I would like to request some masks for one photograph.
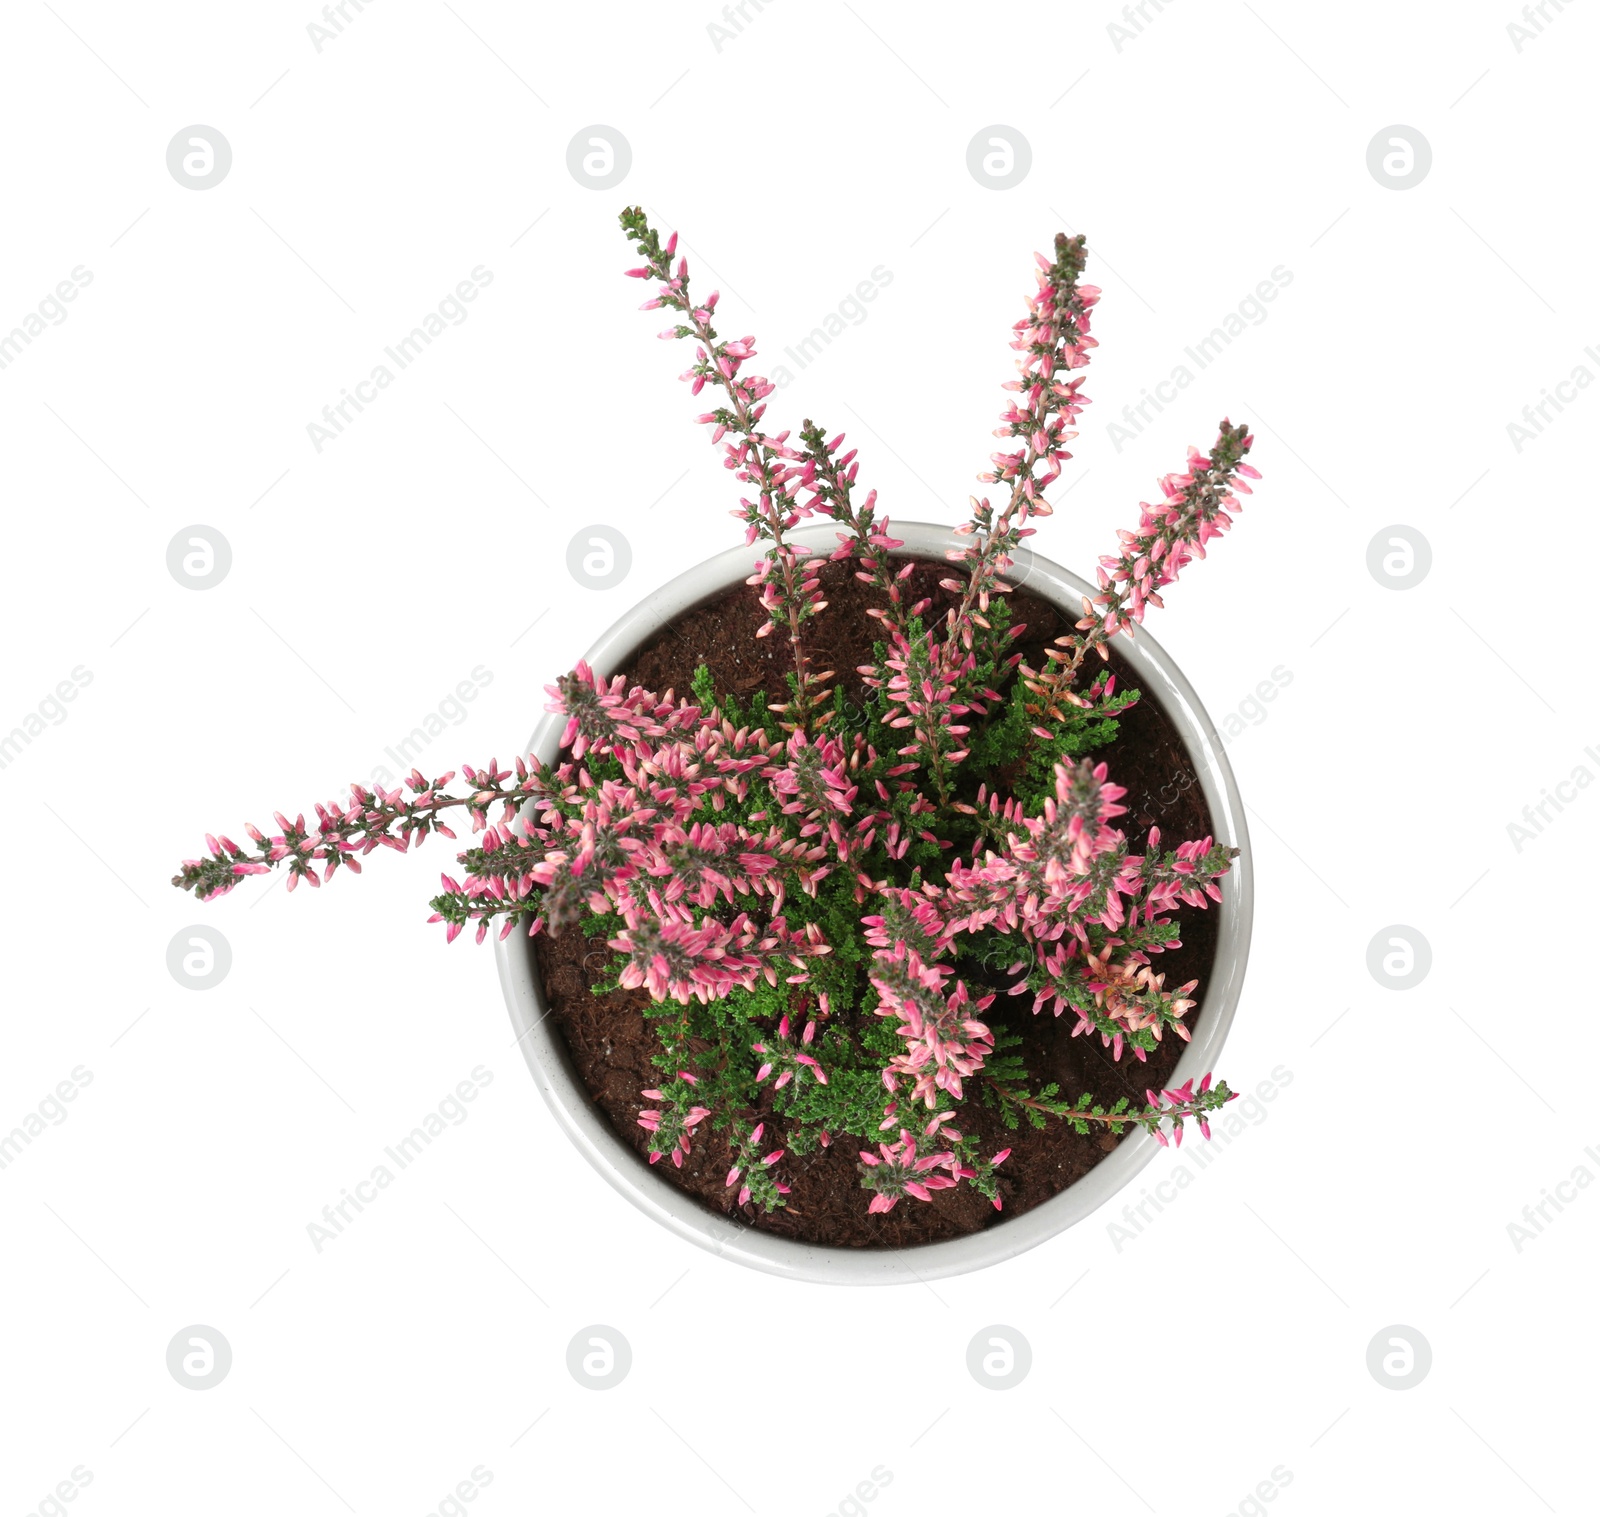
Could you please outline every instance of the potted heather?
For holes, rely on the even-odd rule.
[[[464,816],[474,836],[430,904],[446,936],[496,937],[506,995],[531,1067],[569,1135],[611,1181],[666,1226],[742,1262],[797,1277],[857,1280],[928,1278],[1013,1254],[1086,1214],[1192,1122],[1203,1134],[1233,1094],[1209,1069],[1238,997],[1250,925],[1245,831],[1227,762],[1191,688],[1140,627],[1145,611],[1228,524],[1251,478],[1249,430],[1224,421],[1208,454],[1193,451],[1086,586],[1025,548],[1074,435],[1098,289],[1083,283],[1085,239],[1057,236],[1010,344],[1020,355],[985,484],[994,490],[955,531],[889,522],[859,485],[856,453],[808,419],[797,432],[768,430],[769,381],[746,372],[755,340],[717,335],[717,295],[691,296],[686,264],[634,208],[621,216],[669,338],[695,344],[686,382],[717,399],[700,417],[740,485],[745,544],[658,592],[549,688],[551,716],[520,758],[351,793],[239,844],[218,836],[173,881],[206,901],[277,868],[315,888],[382,847],[405,853]]]

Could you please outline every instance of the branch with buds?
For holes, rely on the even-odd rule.
[[[711,441],[724,447],[724,465],[755,492],[755,499],[741,498],[740,509],[731,514],[745,523],[747,544],[762,539],[771,545],[748,583],[757,587],[769,620],[757,635],[763,636],[780,627],[788,632],[794,661],[795,690],[785,725],[805,730],[823,702],[823,688],[833,672],[817,673],[810,668],[803,637],[803,623],[826,607],[814,572],[820,560],[802,556],[784,536],[810,510],[794,500],[804,479],[800,452],[788,446],[789,433],[768,434],[761,425],[774,384],[763,376],[740,377],[744,364],[755,355],[754,337],[722,341],[710,321],[721,296],[716,290],[699,303],[690,296],[687,257],[679,257],[675,269],[676,232],[664,244],[638,209],[623,212],[622,227],[645,261],[628,276],[656,281],[661,288],[642,308],[677,310],[684,319],[658,334],[664,339],[694,339],[695,361],[680,377],[697,397],[709,382],[721,389],[727,401],[696,419],[712,428]]]
[[[1140,526],[1136,532],[1120,531],[1121,552],[1101,558],[1098,573],[1101,594],[1084,600],[1077,632],[1061,638],[1047,651],[1048,667],[1044,672],[1026,671],[1025,683],[1036,698],[1027,709],[1040,720],[1060,719],[1062,702],[1069,699],[1083,661],[1091,651],[1106,659],[1111,638],[1142,622],[1147,606],[1163,606],[1160,589],[1176,581],[1181,570],[1195,558],[1205,558],[1205,544],[1226,531],[1241,508],[1236,495],[1253,493],[1244,481],[1261,477],[1244,459],[1254,440],[1245,425],[1233,426],[1224,418],[1209,457],[1191,448],[1185,471],[1165,476],[1159,483],[1163,499],[1155,505],[1142,502]]]
[[[1037,1127],[1044,1127],[1048,1120],[1059,1120],[1085,1136],[1097,1128],[1118,1137],[1134,1125],[1150,1133],[1164,1146],[1181,1146],[1185,1123],[1193,1119],[1207,1140],[1211,1135],[1209,1117],[1239,1096],[1223,1082],[1213,1083],[1209,1073],[1197,1085],[1192,1078],[1179,1087],[1162,1091],[1146,1090],[1144,1106],[1135,1106],[1124,1097],[1107,1107],[1085,1096],[1069,1101],[1058,1099],[1058,1087],[1051,1085],[1033,1095],[1004,1080],[995,1080],[990,1087],[996,1091],[1009,1127],[1016,1128],[1024,1120]]]

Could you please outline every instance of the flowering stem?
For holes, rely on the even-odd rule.
[[[307,828],[303,812],[292,822],[280,812],[273,814],[281,832],[268,836],[249,823],[245,829],[254,847],[242,848],[226,836],[206,835],[209,858],[184,860],[172,885],[193,892],[200,901],[220,899],[248,876],[268,873],[281,865],[287,867],[291,891],[303,877],[314,888],[329,880],[341,865],[359,875],[360,859],[381,846],[405,853],[432,832],[454,839],[456,835],[440,818],[442,813],[465,806],[475,832],[485,830],[491,806],[502,803],[508,820],[530,799],[560,805],[560,795],[542,763],[517,759],[513,785],[502,784],[513,775],[493,761],[482,771],[464,765],[461,772],[473,788],[460,795],[445,790],[457,773],[453,770],[430,782],[415,770],[392,791],[352,784],[349,803],[316,804],[317,826]]]
[[[696,363],[683,376],[697,395],[708,380],[724,391],[730,403],[698,418],[713,427],[714,444],[732,432],[738,440],[725,444],[725,466],[759,489],[757,502],[742,501],[748,543],[761,536],[772,544],[763,566],[750,582],[763,588],[762,600],[770,619],[761,636],[776,624],[787,628],[794,661],[795,695],[783,710],[787,727],[806,731],[824,700],[821,687],[833,673],[813,674],[804,645],[802,623],[824,607],[811,560],[803,562],[783,534],[805,514],[792,500],[802,481],[802,471],[789,463],[801,456],[786,445],[787,432],[772,437],[759,428],[773,384],[763,377],[739,378],[740,367],[754,355],[754,337],[721,342],[710,320],[720,295],[716,291],[697,306],[689,297],[687,259],[680,259],[674,272],[671,262],[678,242],[675,232],[664,246],[638,207],[622,212],[621,226],[646,262],[629,275],[660,281],[660,293],[644,305],[646,309],[665,307],[681,312],[685,320],[659,335],[698,340]]]
[[[1061,703],[1082,704],[1071,692],[1081,664],[1092,650],[1106,660],[1110,639],[1142,620],[1146,605],[1162,606],[1159,588],[1175,581],[1181,569],[1195,557],[1205,557],[1204,544],[1225,531],[1233,521],[1227,509],[1241,510],[1236,493],[1251,493],[1245,479],[1261,477],[1244,459],[1254,440],[1246,425],[1233,426],[1224,418],[1209,458],[1191,449],[1186,471],[1162,479],[1163,501],[1157,505],[1143,504],[1139,532],[1118,531],[1122,546],[1119,554],[1102,557],[1098,574],[1101,594],[1083,600],[1084,618],[1046,654],[1051,666],[1041,673],[1026,672],[1027,688],[1038,698],[1026,708],[1038,720],[1061,719]]]
[[[1014,324],[1012,348],[1024,355],[1018,362],[1019,377],[1005,386],[1021,398],[1006,405],[998,435],[1022,439],[1015,452],[991,454],[992,469],[981,480],[1009,485],[1009,499],[997,515],[988,500],[973,500],[973,517],[956,531],[977,540],[946,555],[969,570],[967,579],[945,578],[940,586],[961,596],[945,617],[943,641],[915,638],[903,620],[891,626],[893,646],[885,670],[874,671],[867,682],[884,688],[892,704],[885,719],[912,739],[898,754],[926,769],[929,788],[946,815],[953,809],[954,769],[968,755],[966,715],[987,715],[987,703],[1003,699],[981,679],[1001,664],[1005,645],[1021,628],[1002,635],[989,621],[990,597],[1010,590],[1001,578],[1022,540],[1032,533],[1028,519],[1051,514],[1042,492],[1060,473],[1071,422],[1086,403],[1078,394],[1082,380],[1063,377],[1088,363],[1090,312],[1100,296],[1097,288],[1077,283],[1085,265],[1085,240],[1060,234],[1056,237],[1054,262],[1038,255],[1037,290],[1028,298],[1026,315]],[[835,507],[844,505],[835,481],[824,477],[824,493]]]
[[[1054,263],[1038,255],[1037,291],[1028,301],[1028,313],[1014,324],[1013,348],[1026,355],[1018,362],[1019,378],[1004,386],[1021,397],[1007,406],[995,435],[1023,439],[1016,451],[991,455],[992,470],[979,476],[984,483],[1010,483],[1010,497],[997,518],[987,500],[973,501],[974,517],[957,531],[978,537],[975,546],[950,552],[951,559],[967,564],[969,575],[960,605],[946,616],[946,648],[973,648],[973,625],[985,627],[990,595],[1006,591],[1001,577],[1022,539],[1033,534],[1026,521],[1053,514],[1042,493],[1060,475],[1062,463],[1072,456],[1063,445],[1077,434],[1067,429],[1088,402],[1079,393],[1083,380],[1062,377],[1089,364],[1089,350],[1098,345],[1089,334],[1091,313],[1101,294],[1097,287],[1078,284],[1086,262],[1086,239],[1057,234]]]
[[[885,596],[886,606],[868,608],[867,614],[885,624],[891,631],[906,634],[908,621],[927,607],[925,600],[907,609],[899,584],[911,572],[911,564],[894,571],[891,566],[890,552],[904,544],[888,535],[888,522],[875,520],[876,490],[870,491],[858,508],[851,498],[859,467],[855,448],[841,455],[838,451],[845,438],[843,433],[828,441],[823,430],[807,417],[801,429],[805,463],[803,486],[813,492],[811,506],[825,510],[831,518],[848,526],[855,542],[844,541],[832,557],[836,562],[854,555],[861,567],[856,578],[875,585]]]
[[[1162,1124],[1170,1122],[1175,1141],[1181,1145],[1183,1126],[1186,1120],[1196,1120],[1206,1138],[1210,1136],[1208,1116],[1238,1097],[1223,1081],[1213,1085],[1208,1073],[1196,1091],[1193,1079],[1173,1090],[1146,1091],[1146,1105],[1135,1109],[1126,1098],[1120,1098],[1108,1109],[1087,1095],[1070,1102],[1016,1090],[999,1079],[991,1079],[989,1088],[995,1092],[1004,1106],[1030,1114],[1035,1121],[1054,1116],[1065,1121],[1081,1134],[1088,1134],[1090,1122],[1104,1125],[1116,1136],[1135,1123],[1153,1133],[1164,1146],[1168,1143]]]

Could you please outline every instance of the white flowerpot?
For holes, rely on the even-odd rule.
[[[757,1230],[712,1212],[661,1176],[617,1136],[572,1069],[563,1037],[548,1019],[531,940],[518,932],[496,946],[497,965],[513,1025],[535,1082],[572,1143],[607,1181],[656,1222],[722,1258],[791,1279],[852,1285],[899,1284],[968,1272],[1023,1253],[1087,1217],[1129,1184],[1158,1151],[1157,1139],[1141,1129],[1131,1133],[1087,1174],[1046,1202],[959,1239],[900,1249],[844,1249],[807,1245]],[[1162,708],[1185,742],[1211,814],[1215,839],[1240,851],[1222,885],[1216,962],[1202,993],[1194,1034],[1169,1081],[1175,1085],[1215,1069],[1238,1003],[1247,962],[1253,910],[1253,864],[1241,799],[1218,734],[1184,675],[1142,627],[1115,644],[1137,673],[1137,688]],[[669,582],[615,623],[584,655],[599,675],[611,676],[669,621],[746,580],[759,550],[743,546],[718,554]],[[1047,559],[1021,551],[1009,579],[1076,617],[1089,585]],[[970,541],[936,525],[895,521],[890,531],[905,542],[900,553],[932,560]],[[555,761],[562,720],[546,715],[535,731],[529,749],[545,761]],[[826,521],[789,534],[799,544],[829,552],[837,545],[838,527]]]

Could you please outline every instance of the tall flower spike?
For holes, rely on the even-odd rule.
[[[755,352],[754,337],[722,341],[710,321],[718,295],[697,304],[689,294],[687,259],[671,264],[676,235],[664,245],[637,206],[621,213],[621,225],[645,263],[628,274],[658,282],[659,291],[645,306],[676,310],[681,318],[669,334],[697,342],[695,361],[681,377],[697,396],[708,383],[722,390],[726,402],[696,418],[711,429],[712,442],[723,446],[725,466],[754,491],[755,499],[743,498],[733,515],[745,523],[747,545],[763,539],[770,545],[748,583],[757,586],[769,619],[760,636],[779,626],[788,632],[794,662],[795,696],[786,709],[787,725],[805,731],[822,717],[824,676],[811,669],[803,634],[803,624],[825,606],[815,572],[821,561],[799,553],[784,535],[813,509],[798,496],[804,480],[801,453],[788,444],[789,432],[770,434],[763,425],[766,398],[776,388],[769,379],[740,372]]]
[[[1083,600],[1083,620],[1046,652],[1049,663],[1045,672],[1026,671],[1025,680],[1035,699],[1027,709],[1039,719],[1059,717],[1084,660],[1091,651],[1106,659],[1109,640],[1142,621],[1147,606],[1163,606],[1159,590],[1174,581],[1189,562],[1205,556],[1205,544],[1226,531],[1241,508],[1237,495],[1251,493],[1245,480],[1261,477],[1245,460],[1254,440],[1246,425],[1233,426],[1225,417],[1209,457],[1192,448],[1184,471],[1160,479],[1161,501],[1153,505],[1141,502],[1141,521],[1137,532],[1119,531],[1120,552],[1102,557],[1098,574],[1100,594]]]
[[[973,517],[957,531],[974,538],[971,545],[947,555],[968,569],[961,602],[947,614],[941,663],[955,670],[981,637],[993,656],[1002,648],[986,619],[991,597],[1010,592],[1003,578],[1023,540],[1035,533],[1029,519],[1053,514],[1043,495],[1071,456],[1064,445],[1078,434],[1070,428],[1089,400],[1080,393],[1084,377],[1073,372],[1086,366],[1096,342],[1090,334],[1091,314],[1100,297],[1099,288],[1079,283],[1086,261],[1086,239],[1057,234],[1053,261],[1037,253],[1036,291],[1028,298],[1026,314],[1014,324],[1012,347],[1022,355],[1017,362],[1018,377],[1004,386],[1017,397],[1004,408],[996,435],[1013,441],[1013,451],[992,453],[990,470],[980,475],[980,482],[1008,487],[1009,497],[997,513],[987,498],[973,501]],[[967,678],[958,680],[955,695],[959,704],[969,704],[980,694]]]

